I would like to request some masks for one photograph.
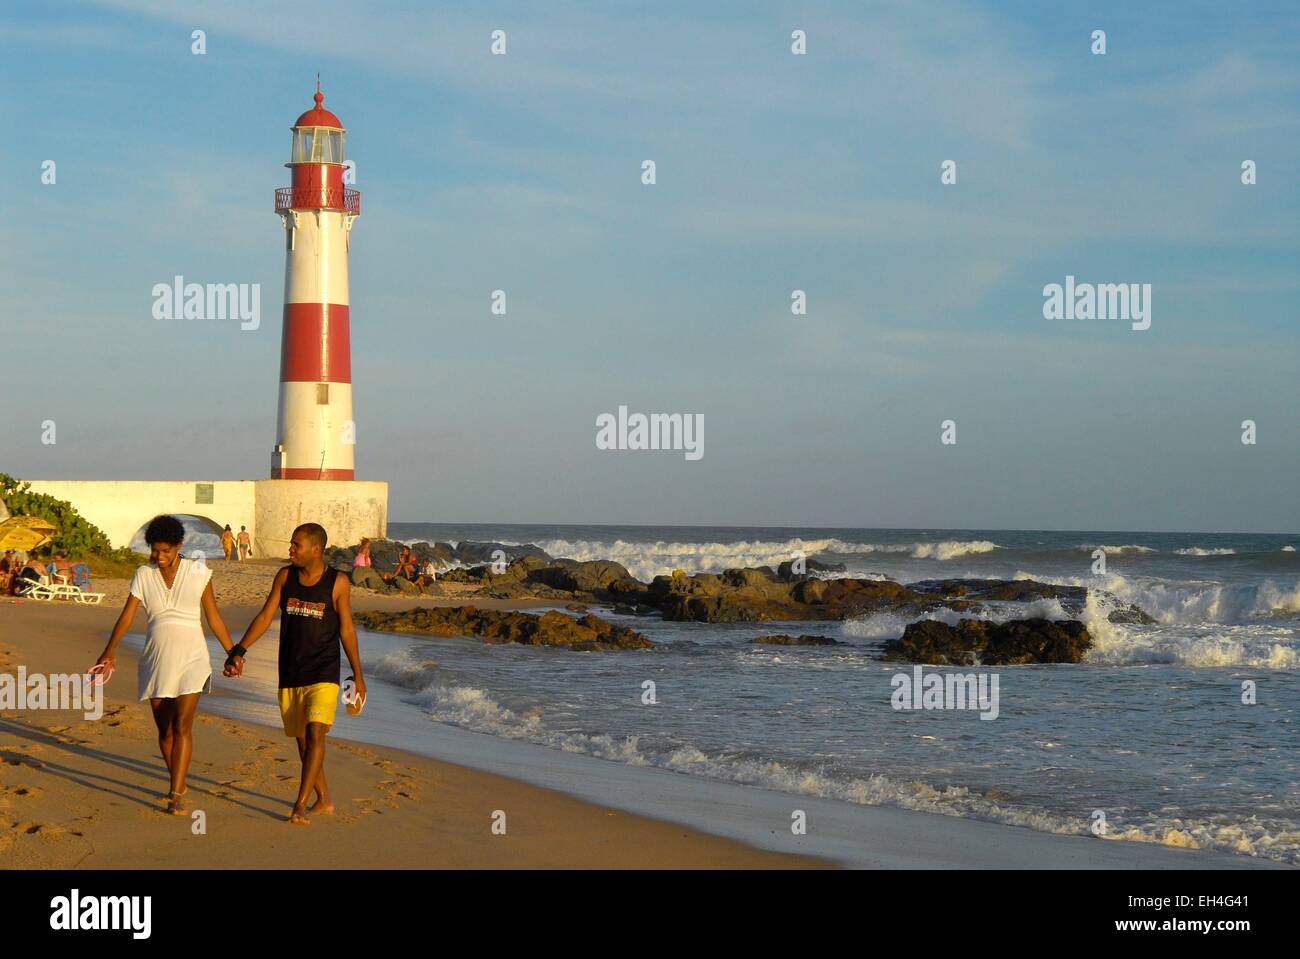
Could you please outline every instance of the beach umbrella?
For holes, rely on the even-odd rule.
[[[29,552],[38,549],[50,542],[58,531],[57,526],[47,520],[35,517],[17,516],[0,522],[0,549],[11,549]]]

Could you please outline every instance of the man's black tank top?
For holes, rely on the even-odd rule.
[[[298,567],[290,566],[280,599],[281,618],[279,648],[279,688],[291,688],[326,682],[338,684],[340,680],[340,627],[332,596],[338,570],[328,566],[314,586],[301,585]]]

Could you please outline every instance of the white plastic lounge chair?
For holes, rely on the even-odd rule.
[[[51,577],[46,576],[37,581],[27,581],[31,584],[23,587],[19,595],[25,598],[52,601],[57,598],[71,599],[81,595],[80,589],[65,582],[57,583],[51,582]]]
[[[70,582],[64,574],[54,572],[51,577],[56,581],[51,584],[52,588],[56,590],[55,598],[64,598],[75,599],[79,604],[88,605],[98,605],[106,594],[101,592],[82,591],[80,587]]]

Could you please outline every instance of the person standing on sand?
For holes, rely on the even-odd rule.
[[[201,610],[209,627],[227,653],[234,647],[216,604],[208,566],[179,555],[185,528],[172,516],[157,516],[146,528],[145,539],[150,548],[150,564],[138,568],[132,579],[128,597],[96,666],[115,668],[115,650],[130,627],[137,607],[143,606],[148,619],[145,643],[138,665],[138,699],[148,699],[158,731],[160,749],[170,777],[168,812],[176,816],[185,814],[182,798],[187,792],[186,777],[192,754],[192,727],[200,694],[211,691],[211,667],[207,643],[200,621]]]
[[[280,619],[278,700],[285,734],[296,739],[303,768],[299,792],[287,822],[308,825],[308,814],[332,814],[335,808],[329,797],[323,766],[327,735],[332,726],[340,693],[340,643],[356,678],[351,708],[360,710],[366,691],[351,612],[349,579],[322,561],[328,534],[319,524],[307,523],[294,529],[289,548],[290,565],[278,571],[264,605],[226,661],[226,675],[240,675],[248,649],[266,632],[279,608]],[[309,809],[306,805],[314,790],[317,800]]]
[[[241,525],[241,530],[238,536],[238,542],[239,556],[241,561],[251,558],[252,552],[251,543],[251,539],[245,527]]]
[[[225,560],[230,562],[234,548],[234,537],[230,525],[226,524],[221,535],[221,544],[224,554]]]

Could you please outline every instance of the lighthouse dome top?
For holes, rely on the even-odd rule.
[[[317,90],[314,96],[315,106],[301,115],[294,124],[294,128],[303,127],[321,127],[339,129],[344,129],[340,121],[335,114],[323,108],[324,94],[319,90],[319,80]]]

